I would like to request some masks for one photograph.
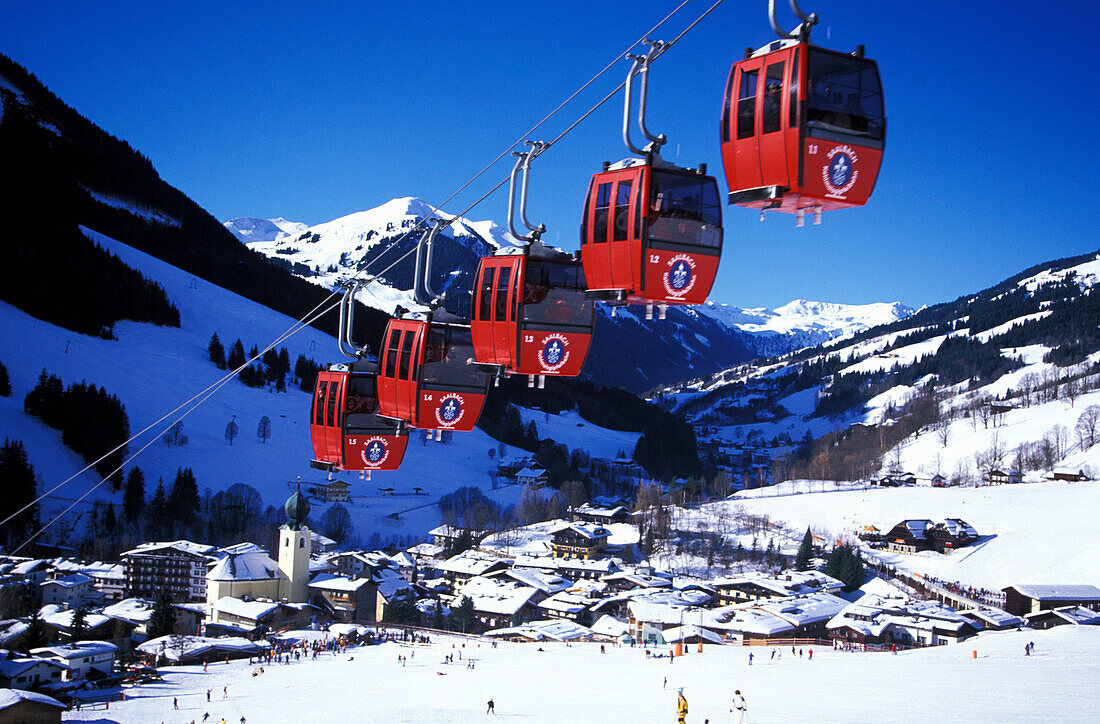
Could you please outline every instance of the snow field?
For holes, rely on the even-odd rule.
[[[1050,630],[984,634],[961,644],[898,654],[841,652],[815,647],[813,659],[792,657],[788,647],[781,659],[770,659],[770,647],[707,646],[700,656],[693,646],[683,659],[645,659],[644,648],[611,647],[602,655],[597,643],[488,644],[469,641],[463,649],[459,638],[440,638],[430,645],[413,647],[394,644],[349,649],[347,653],[284,665],[266,665],[264,675],[253,677],[247,662],[211,665],[205,675],[200,665],[161,669],[165,683],[127,689],[127,701],[112,704],[110,711],[67,712],[64,720],[126,724],[200,721],[204,712],[234,724],[244,715],[249,723],[336,722],[458,724],[485,720],[486,701],[493,698],[498,718],[544,723],[633,722],[674,722],[676,691],[682,686],[690,707],[689,724],[732,722],[728,702],[735,688],[747,698],[750,722],[891,722],[950,721],[973,722],[1095,721],[1095,684],[1100,674],[1100,628],[1066,626]],[[1035,654],[1026,658],[1022,651],[1028,641],[1036,642]],[[440,663],[450,652],[455,654],[455,664]],[[180,698],[180,711],[172,710],[172,697]],[[410,657],[405,668],[397,662],[398,655]],[[476,659],[476,669],[465,668],[470,656]],[[221,687],[228,686],[229,699],[221,700]],[[205,689],[213,689],[209,705],[205,700]]]

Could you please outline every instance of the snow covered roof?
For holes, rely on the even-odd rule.
[[[179,661],[216,651],[260,652],[270,647],[261,643],[256,643],[242,637],[223,637],[213,638],[194,636],[167,635],[146,642],[136,647],[137,651],[152,655],[164,655],[169,661]]]
[[[129,598],[108,606],[101,610],[103,614],[111,618],[120,619],[139,624],[148,622],[153,612],[153,603],[140,598]]]
[[[1100,589],[1095,586],[1086,584],[1054,584],[1050,585],[1032,584],[1011,586],[1021,595],[1035,600],[1056,601],[1062,600],[1067,601],[1090,600],[1100,601]]]
[[[324,573],[322,573],[313,578],[307,586],[312,589],[346,592],[352,592],[357,591],[365,585],[371,583],[370,579],[362,578],[356,579]]]
[[[1088,607],[1082,606],[1066,606],[1034,613],[1027,616],[1028,620],[1045,615],[1053,615],[1063,619],[1068,623],[1078,625],[1096,625],[1100,624],[1100,612]]]
[[[440,556],[445,552],[446,548],[430,543],[421,543],[408,548],[406,552],[418,557],[435,558]]]
[[[575,640],[588,637],[592,634],[591,629],[567,620],[552,619],[554,620],[532,621],[520,626],[510,627],[488,631],[486,636],[521,636],[533,640],[549,640],[564,641]]]
[[[47,561],[36,559],[32,559],[18,563],[12,568],[11,573],[17,575],[23,576],[29,573],[48,568],[52,566]]]
[[[52,561],[53,567],[58,570],[83,573],[93,578],[112,579],[122,582],[125,580],[125,567],[119,563],[96,562],[90,563],[81,563],[61,558]]]
[[[243,581],[270,580],[278,577],[278,564],[269,556],[267,552],[261,549],[227,555],[212,566],[205,577],[210,581]]]
[[[666,578],[642,573],[618,572],[602,577],[602,580],[610,584],[621,581],[629,583],[639,588],[649,588],[672,587],[672,581]]]
[[[2,689],[0,692],[0,711],[7,709],[24,701],[30,701],[45,705],[56,707],[62,710],[67,709],[67,706],[54,698],[38,693],[16,689]]]
[[[565,614],[578,614],[586,609],[594,603],[593,599],[581,594],[566,591],[562,591],[553,595],[539,603],[537,607],[550,611],[554,611]]]
[[[41,621],[53,627],[67,629],[72,626],[72,621],[75,611],[71,609],[64,609],[53,612],[40,614]],[[89,612],[85,614],[84,622],[86,629],[91,630],[108,623],[111,619],[107,616],[97,613]]]
[[[442,571],[462,575],[479,576],[502,564],[508,566],[509,560],[470,550],[468,550],[439,564],[438,568]]]
[[[138,554],[149,554],[164,551],[174,550],[197,556],[212,557],[216,550],[214,546],[182,540],[167,542],[148,542],[140,544],[135,548],[122,554],[124,556]]]
[[[796,627],[804,626],[823,621],[829,621],[848,605],[847,601],[828,593],[817,593],[783,599],[775,599],[759,603],[752,607],[766,611],[790,623]]]
[[[962,520],[957,518],[947,518],[942,525],[948,532],[957,537],[964,534],[968,537],[976,538],[980,536],[975,529],[969,524]]]
[[[629,624],[610,615],[603,615],[595,622],[591,628],[593,633],[607,636],[617,637],[629,632],[630,628]]]
[[[924,519],[912,519],[903,521],[902,524],[908,529],[915,540],[926,540],[925,532],[927,528],[932,526],[932,521]]]
[[[390,569],[384,569],[376,574],[373,580],[377,586],[378,595],[387,601],[392,599],[396,596],[412,590],[412,585],[398,573]]]
[[[704,611],[703,620],[703,626],[708,628],[766,636],[773,636],[784,632],[791,631],[795,628],[790,622],[767,611],[757,608],[747,608],[726,607]],[[685,622],[696,620],[698,613],[693,616],[684,615]]]
[[[960,612],[965,616],[981,622],[985,625],[1000,628],[1005,628],[1022,625],[1026,622],[1022,617],[1010,614],[1001,609],[992,607],[982,607],[975,609],[971,609]]]
[[[226,614],[251,621],[258,621],[262,618],[278,608],[282,604],[271,601],[245,601],[239,597],[225,596],[210,605],[212,609]]]
[[[14,619],[0,622],[0,647],[6,644],[29,630],[29,624],[22,621]]]
[[[464,597],[470,598],[473,602],[476,611],[487,613],[514,615],[538,593],[538,589],[522,585],[515,581],[504,581],[500,579],[477,576],[465,584],[456,594],[454,606]]]
[[[522,569],[510,568],[490,575],[498,577],[506,577],[514,579],[524,585],[530,586],[550,595],[569,589],[574,585],[571,581],[555,573],[541,572],[536,569]]]
[[[93,583],[93,579],[82,573],[74,573],[62,578],[46,581],[41,584],[42,587],[53,585],[68,589],[76,588],[80,586],[84,586]]]
[[[39,648],[31,650],[30,653],[37,656],[56,658],[67,660],[117,652],[119,647],[111,643],[103,641],[79,641],[71,644]]]

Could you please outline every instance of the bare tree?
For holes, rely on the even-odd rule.
[[[269,417],[263,415],[259,422],[257,430],[257,436],[264,444],[271,436],[271,421]]]
[[[1093,446],[1097,443],[1098,433],[1100,430],[1100,405],[1089,405],[1081,414],[1078,418],[1075,428],[1080,446],[1083,450]]]
[[[1071,409],[1074,405],[1081,393],[1081,382],[1076,378],[1070,378],[1063,384],[1061,389],[1062,395],[1070,404]]]
[[[940,442],[942,447],[946,448],[950,438],[950,422],[947,420],[943,420],[937,425],[936,432],[937,440]]]
[[[225,429],[225,440],[232,446],[234,440],[239,433],[239,427],[235,421],[235,415],[234,419],[229,422]]]

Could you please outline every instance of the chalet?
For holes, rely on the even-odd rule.
[[[44,581],[40,586],[42,602],[46,604],[59,604],[71,608],[75,608],[91,598],[94,592],[93,579],[81,573],[73,573],[62,578]]]
[[[926,534],[926,530],[933,525],[931,520],[921,519],[909,519],[895,525],[885,536],[888,551],[907,553],[914,553],[929,549],[931,544]]]
[[[54,568],[50,573],[50,578],[61,578],[69,574],[78,573],[91,577],[97,598],[106,602],[123,600],[125,588],[125,570],[123,564],[101,562],[87,563],[81,563],[66,559],[57,559],[52,562]]]
[[[469,550],[440,563],[437,567],[447,581],[452,592],[456,592],[469,581],[478,576],[482,576],[494,571],[503,570],[509,567],[510,560],[478,552]]]
[[[432,543],[444,549],[453,549],[464,537],[469,539],[471,545],[478,543],[481,539],[485,537],[485,532],[476,530],[459,528],[446,524],[444,524],[428,532],[428,535],[432,536]]]
[[[638,589],[654,589],[672,586],[672,581],[668,578],[652,575],[652,570],[648,572],[638,571],[633,572],[623,571],[602,577],[601,579],[612,591],[626,591]]]
[[[1063,469],[1056,469],[1044,477],[1046,480],[1057,481],[1062,481],[1077,482],[1086,481],[1089,479],[1083,470],[1075,471]]]
[[[984,606],[979,608],[960,611],[961,615],[968,619],[979,629],[996,631],[1016,629],[1025,624],[1026,620],[1022,617],[1010,614],[1003,610],[998,608]]]
[[[231,630],[254,632],[261,630],[273,630],[288,626],[299,628],[308,626],[319,612],[317,608],[308,604],[275,602],[270,600],[247,600],[230,596],[226,596],[210,604],[211,622],[208,626],[220,624]]]
[[[68,680],[69,667],[57,661],[38,657],[13,657],[0,660],[0,689],[36,689],[45,685]]]
[[[300,485],[304,487],[304,492],[312,502],[327,503],[349,503],[350,482],[338,479],[334,479],[321,483],[307,483],[303,485],[301,481],[289,482],[288,486],[292,492],[298,490]]]
[[[310,602],[337,622],[348,623],[374,622],[376,587],[369,578],[359,578],[355,579],[327,574],[321,574],[313,578],[308,585],[310,593]]]
[[[56,662],[66,667],[69,671],[69,679],[74,680],[102,678],[113,673],[118,646],[102,641],[79,641],[70,644],[34,649],[30,651],[30,655]]]
[[[42,694],[16,689],[0,690],[0,723],[25,724],[47,724],[60,723],[62,719],[62,712],[66,710],[66,705],[51,697]]]
[[[491,629],[515,625],[531,619],[535,609],[532,600],[538,593],[537,589],[522,585],[517,581],[480,576],[470,579],[456,594],[456,603],[466,597],[472,601],[476,618],[482,627]]]
[[[598,507],[586,503],[575,508],[570,508],[570,513],[573,521],[587,522],[605,526],[614,523],[634,523],[634,518],[630,511],[622,505],[611,508]]]
[[[544,487],[550,483],[550,472],[538,466],[526,467],[516,473],[516,480],[519,485],[529,485],[535,488],[539,488]]]
[[[1070,606],[1081,606],[1093,608],[1100,606],[1100,587],[1084,584],[1065,584],[1061,585],[1016,585],[1005,588],[1005,609],[1008,613],[1020,616],[1024,616],[1041,611]]]
[[[247,658],[265,654],[271,649],[270,644],[250,641],[242,637],[227,636],[215,638],[199,636],[180,636],[172,635],[150,640],[137,647],[137,652],[142,658],[155,664],[163,662],[180,665],[201,663],[213,660],[236,659]]]
[[[0,565],[0,574],[9,575],[38,587],[45,581],[54,567],[50,561],[38,559],[13,558],[9,557],[4,564]]]
[[[517,474],[522,470],[534,464],[533,458],[525,457],[511,459],[506,461],[502,460],[497,466],[497,474],[502,477],[510,479],[515,479]]]
[[[564,523],[550,531],[551,539],[551,546],[554,558],[570,558],[595,559],[600,557],[606,545],[607,540],[610,535],[608,529],[598,525],[589,525],[574,523]]]
[[[592,606],[602,599],[590,595],[590,591],[580,590],[569,590],[558,592],[536,604],[540,614],[552,619],[567,619],[585,625],[591,624],[593,620]]]
[[[1045,629],[1063,625],[1100,625],[1100,609],[1082,606],[1073,605],[1044,610],[1029,614],[1025,617],[1028,625],[1036,629]]]
[[[860,540],[874,547],[880,544],[885,544],[885,538],[881,530],[874,525],[868,524],[858,531],[857,536]]]
[[[824,638],[827,634],[826,625],[848,605],[847,601],[829,593],[816,593],[766,601],[752,606],[749,610],[763,611],[791,625],[791,630],[785,635],[789,637],[808,638]]]
[[[789,570],[775,576],[769,576],[759,573],[751,572],[737,576],[716,579],[713,584],[719,603],[724,606],[754,602],[766,601],[822,592],[833,593],[840,591],[844,586],[843,582],[817,571],[802,572]]]
[[[335,551],[339,545],[336,541],[315,531],[310,530],[311,546],[311,554],[320,554],[329,553]]]
[[[521,555],[515,559],[514,567],[518,569],[533,569],[549,573],[555,573],[573,580],[597,580],[621,570],[621,561],[614,558],[588,559],[584,558],[561,558],[549,556]]]
[[[572,622],[560,620],[546,620],[544,621],[532,621],[525,624],[487,631],[486,636],[510,641],[525,642],[589,640],[593,633],[590,629]]]
[[[376,621],[382,621],[387,618],[386,613],[388,607],[400,601],[404,601],[410,598],[415,599],[415,591],[413,585],[393,569],[382,569],[371,579],[376,591],[374,616]]]
[[[895,644],[906,646],[928,646],[959,642],[973,635],[978,627],[952,608],[935,602],[910,600],[903,597],[883,596],[868,594],[845,607],[827,623],[826,628],[833,640],[857,646],[889,646]]]
[[[968,546],[978,540],[980,536],[975,529],[963,520],[956,518],[948,518],[944,522],[936,524],[925,531],[926,537],[930,543],[930,548],[939,553],[948,553],[953,550]]]
[[[131,635],[135,628],[135,624],[115,619],[101,613],[87,612],[84,618],[84,626],[81,632],[76,632],[76,636],[89,640],[109,642],[126,652],[129,648]],[[47,606],[42,609],[40,618],[47,640],[51,642],[70,642],[74,634],[72,624],[75,612],[73,609],[57,610],[57,606]]]
[[[941,474],[936,473],[930,480],[931,487],[936,488],[940,488],[949,487],[949,482],[947,478]]]
[[[994,469],[985,474],[985,482],[990,485],[1017,484],[1022,483],[1022,473],[1018,471],[1003,471],[998,469]]]

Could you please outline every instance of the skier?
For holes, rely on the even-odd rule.
[[[678,724],[685,724],[688,711],[688,703],[683,694],[683,690],[682,688],[678,690],[677,710]]]
[[[495,706],[494,702],[491,698],[487,703],[487,715],[491,713],[495,715]]]
[[[178,710],[179,709],[178,702],[178,698],[174,696],[173,701],[173,706],[174,710]]]
[[[747,710],[747,706],[744,698],[739,690],[735,690],[735,691],[732,701],[733,708],[731,708],[731,712],[736,712],[737,716],[737,722],[739,723],[743,721]]]
[[[752,664],[753,658],[754,656],[752,652],[750,652],[748,658],[748,663],[750,667]]]
[[[813,650],[811,649],[809,649],[808,654],[808,660],[812,660],[813,654]]]
[[[212,690],[208,688],[206,691],[206,698],[207,702],[210,702],[211,696],[211,692]]]

